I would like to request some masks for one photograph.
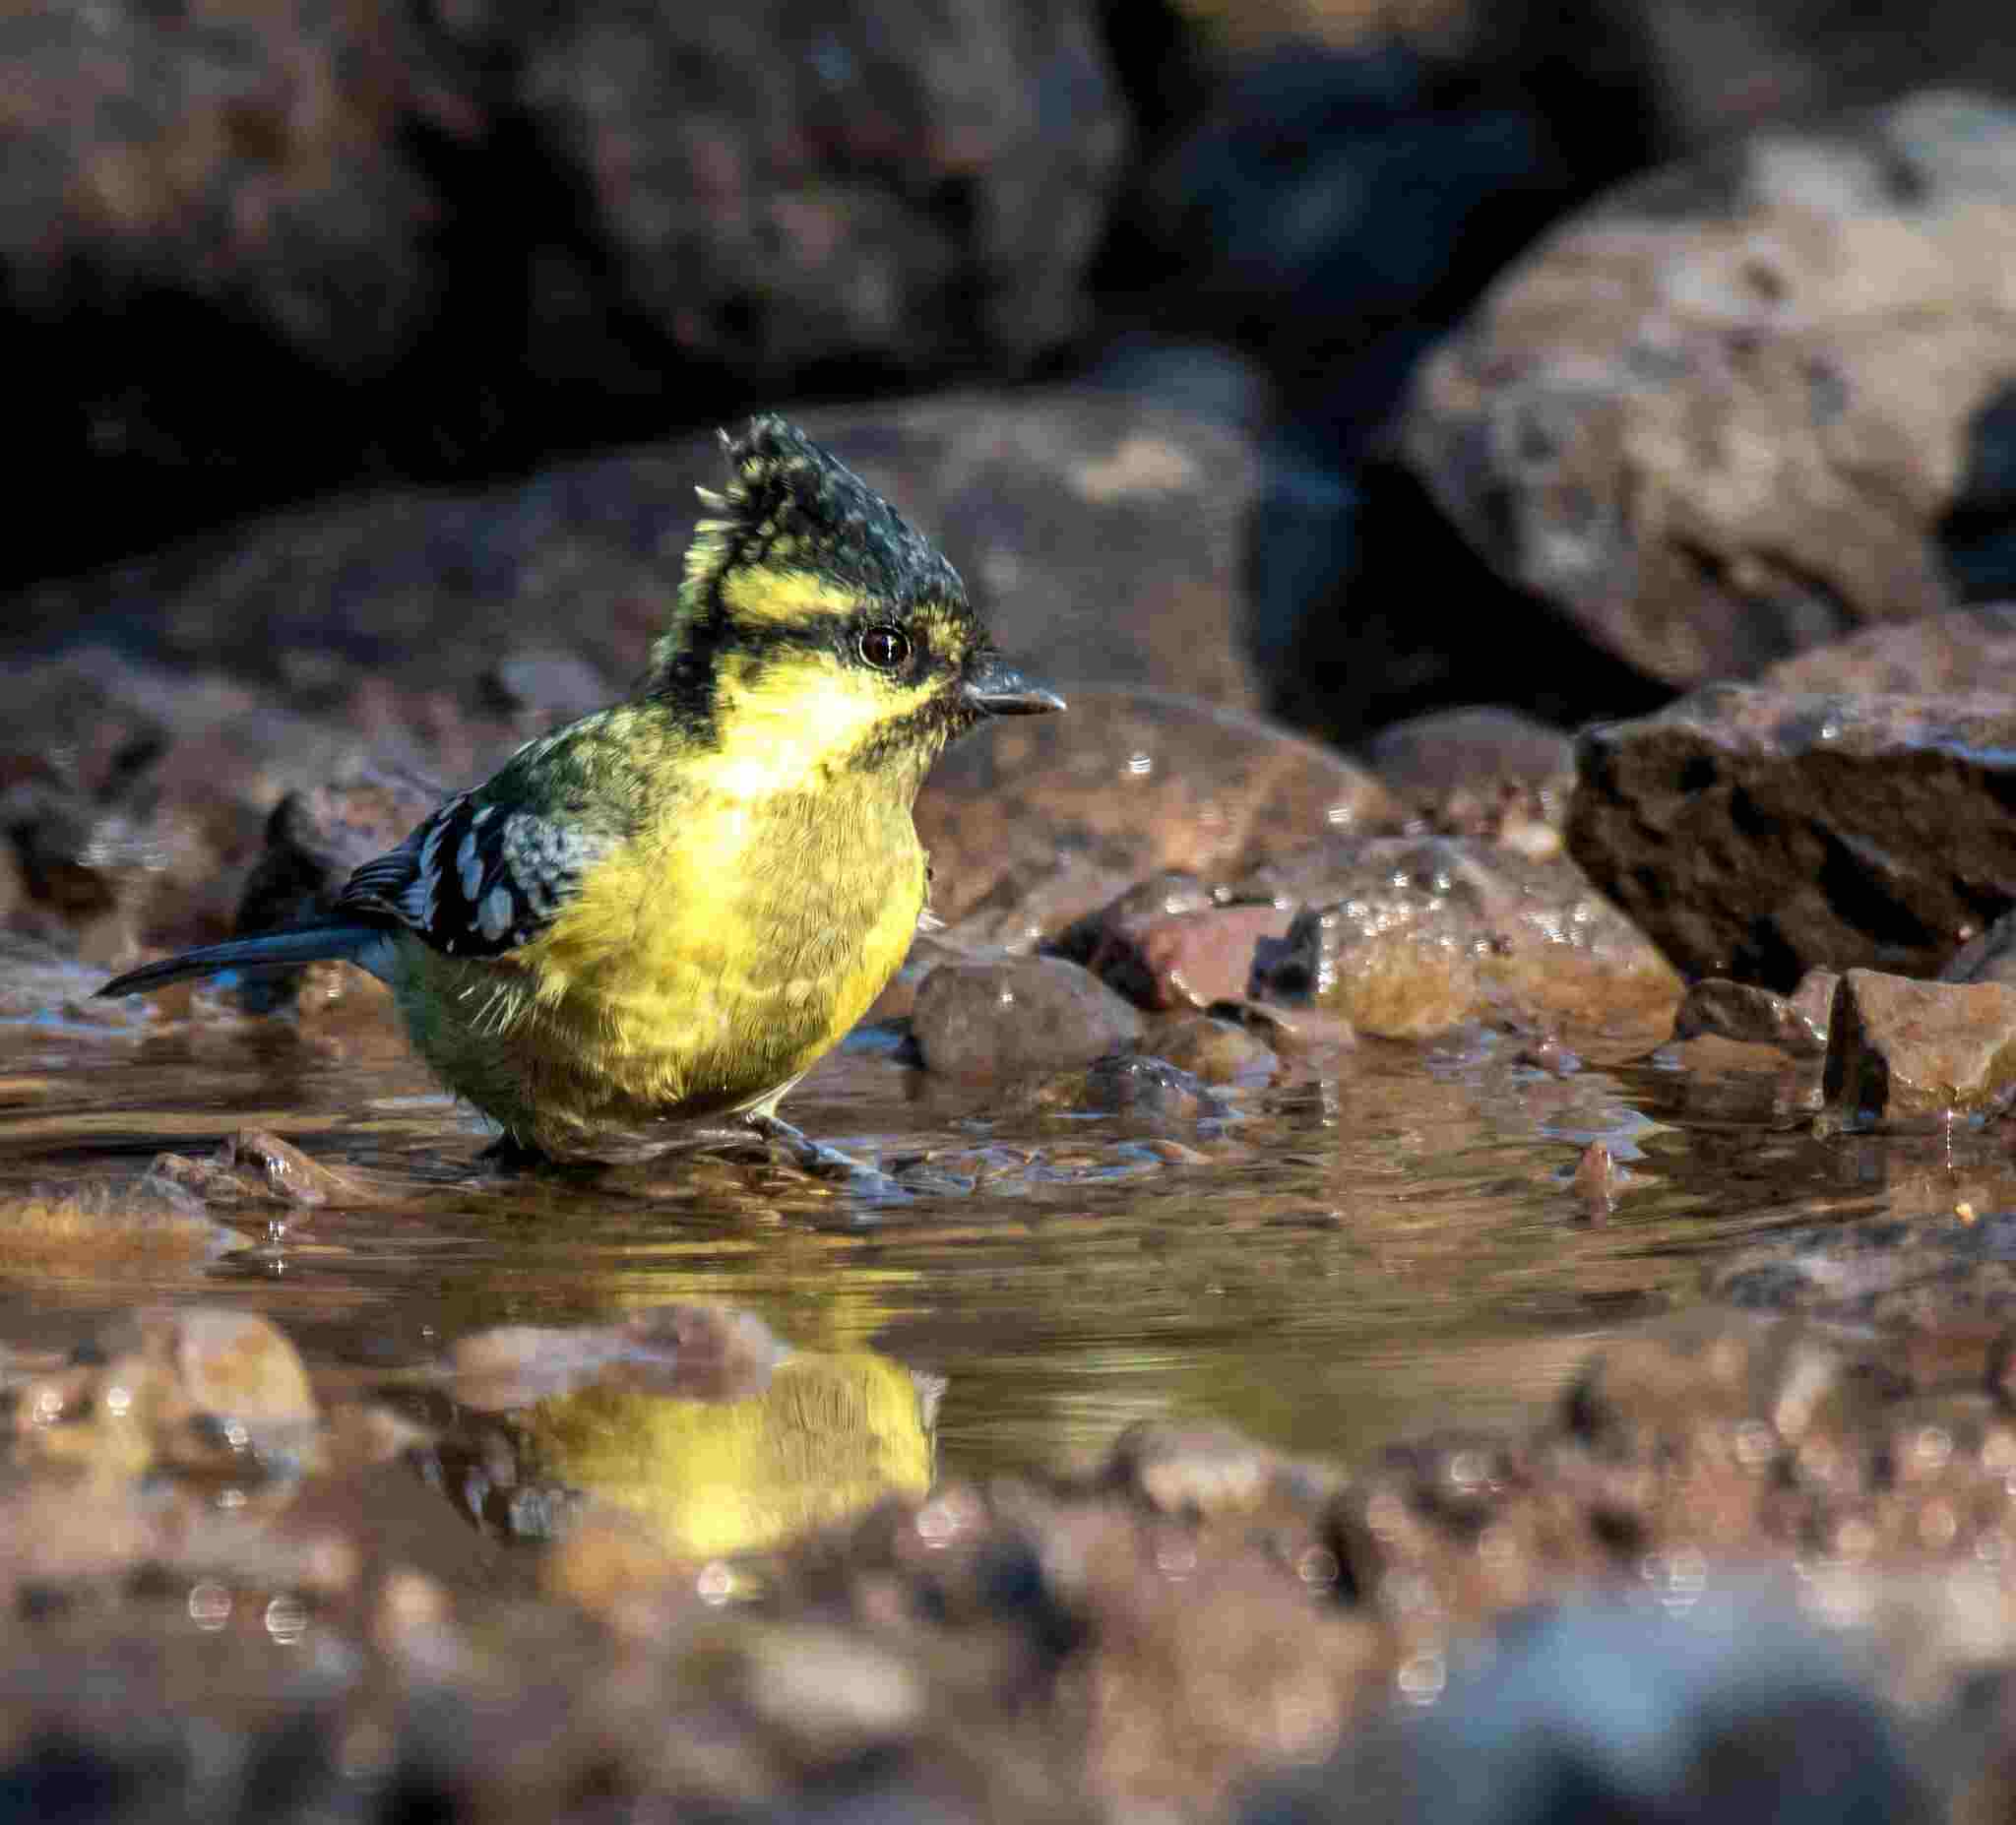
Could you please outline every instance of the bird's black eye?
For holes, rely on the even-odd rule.
[[[911,656],[912,644],[910,637],[902,630],[893,626],[877,625],[867,629],[859,636],[858,651],[863,661],[876,669],[892,671],[902,666]]]

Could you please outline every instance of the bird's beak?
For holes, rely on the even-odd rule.
[[[962,686],[966,703],[987,715],[1029,715],[1064,711],[1066,703],[1057,693],[1029,681],[997,654],[981,654],[970,666]]]

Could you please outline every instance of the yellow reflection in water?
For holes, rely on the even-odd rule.
[[[764,1548],[858,1512],[890,1492],[922,1496],[932,1479],[934,1416],[945,1383],[864,1350],[841,1353],[798,1353],[780,1364],[763,1393],[722,1405],[599,1385],[540,1403],[510,1416],[525,1442],[526,1468],[542,1480],[574,1487],[618,1505],[642,1518],[673,1553],[708,1558]]]

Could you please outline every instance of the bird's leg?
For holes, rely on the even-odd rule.
[[[767,1110],[751,1110],[742,1117],[746,1125],[765,1140],[788,1152],[796,1164],[809,1172],[821,1176],[850,1178],[878,1173],[839,1150],[815,1141],[793,1125]]]

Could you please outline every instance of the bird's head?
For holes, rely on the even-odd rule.
[[[671,697],[717,750],[730,782],[787,787],[819,772],[886,770],[914,787],[943,744],[986,717],[1061,710],[1062,699],[1022,676],[992,648],[956,571],[932,545],[851,472],[782,417],[763,414],[724,444],[730,474],[725,490],[700,490],[708,511],[689,545],[675,622],[654,646],[646,691]]]

